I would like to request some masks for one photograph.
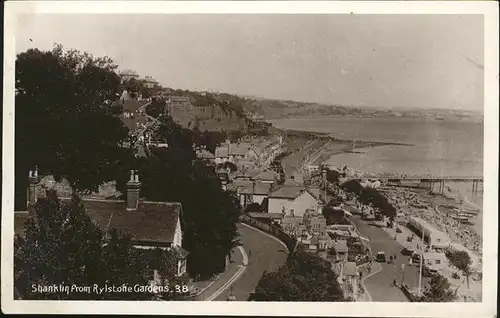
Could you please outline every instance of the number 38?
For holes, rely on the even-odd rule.
[[[188,286],[186,285],[175,285],[175,291],[179,293],[187,293],[189,290]]]

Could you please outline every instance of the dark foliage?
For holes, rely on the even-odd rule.
[[[326,173],[326,178],[328,182],[333,183],[338,183],[341,176],[342,175],[338,172],[337,171],[326,168],[325,167]]]
[[[331,270],[331,266],[328,261],[299,249],[296,253],[290,255],[285,265],[282,265],[276,272],[264,273],[260,280],[254,292],[249,298],[250,301],[343,301],[343,291],[338,283],[336,274]]]
[[[469,286],[469,279],[471,272],[471,265],[472,261],[469,254],[465,251],[461,251],[453,250],[449,249],[451,250],[447,250],[445,254],[449,260],[451,264],[458,268],[459,270],[463,272],[466,277],[467,281],[467,285]]]
[[[396,209],[388,202],[387,198],[376,189],[372,188],[363,188],[358,180],[351,180],[342,185],[345,191],[352,193],[358,197],[360,201],[364,204],[372,204],[374,208],[377,208],[384,215],[390,217],[394,217],[396,214]]]
[[[152,90],[148,88],[144,85],[143,81],[132,78],[122,83],[121,87],[129,92],[132,96],[136,98],[140,95],[144,98],[148,98],[152,96]]]
[[[157,118],[165,113],[165,106],[166,108],[165,100],[160,98],[154,98],[148,106],[146,106],[146,114],[147,114],[152,117]]]
[[[151,270],[156,269],[163,278],[180,282],[184,278],[175,276],[172,265],[175,261],[173,254],[169,251],[153,250],[146,251],[135,249],[129,236],[113,231],[106,245],[102,233],[86,214],[82,201],[76,196],[68,203],[61,203],[53,191],[49,191],[47,197],[39,200],[35,206],[36,218],[32,218],[27,221],[26,237],[16,237],[14,252],[14,280],[17,297],[22,299],[97,300],[145,300],[154,298],[152,294],[143,292],[125,292],[117,293],[107,292],[99,293],[92,290],[95,284],[100,288],[113,285],[118,286],[125,284],[132,287],[136,284],[144,286],[149,284]],[[69,285],[70,291],[43,293],[32,290],[33,288],[53,285]],[[91,286],[91,292],[72,290],[72,286]],[[165,295],[170,299],[180,295]]]
[[[18,55],[16,62],[16,100],[15,171],[16,209],[25,209],[28,170],[38,166],[41,174],[53,174],[58,180],[62,176],[66,177],[74,189],[86,191],[96,190],[100,184],[114,179],[127,159],[132,157],[132,150],[120,146],[128,139],[128,130],[122,123],[118,117],[122,110],[112,102],[117,99],[120,89],[120,79],[115,72],[116,66],[108,57],[96,58],[87,53],[81,53],[75,50],[65,51],[58,44],[52,51],[43,51],[32,49]]]
[[[440,275],[436,275],[438,276],[433,277],[423,292],[423,297],[418,301],[427,302],[451,302],[455,298],[455,294],[450,288],[450,284],[446,278]]]
[[[168,143],[170,147],[153,150],[153,156],[142,160],[140,167],[140,173],[143,183],[142,194],[146,199],[154,201],[170,201],[181,202],[183,207],[183,226],[184,234],[183,247],[190,252],[188,260],[188,271],[194,275],[209,276],[223,270],[225,262],[225,257],[237,243],[237,225],[239,213],[237,198],[232,194],[222,190],[220,180],[213,169],[195,160],[196,156],[192,146],[194,136],[192,132],[179,126],[168,117],[162,117],[161,122],[157,135]]]
[[[251,212],[263,212],[263,210],[262,206],[258,203],[254,202],[246,206],[245,211],[246,213]]]

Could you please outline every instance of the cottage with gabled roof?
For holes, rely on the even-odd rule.
[[[105,238],[109,239],[111,231],[115,229],[130,234],[135,248],[149,249],[154,248],[171,249],[175,252],[177,259],[177,275],[183,275],[186,271],[188,252],[182,248],[183,235],[182,230],[182,204],[175,202],[155,202],[140,200],[140,189],[141,185],[137,172],[131,171],[130,179],[126,185],[126,200],[113,200],[82,198],[83,203],[87,214],[103,233]],[[30,171],[29,178],[27,211],[15,212],[15,234],[23,235],[25,230],[25,223],[28,218],[36,217],[34,206],[37,200],[37,189],[39,182],[38,173]],[[61,202],[68,202],[71,198],[63,197]]]
[[[270,170],[266,170],[259,173],[254,179],[265,183],[269,183],[272,184],[276,182],[278,178],[278,174],[274,171]]]
[[[316,212],[320,212],[321,203],[317,197],[315,197],[307,187],[295,185],[286,185],[286,184],[269,193],[269,213],[278,213],[285,210],[285,214],[290,215],[298,216],[302,217],[307,211],[311,210]]]
[[[265,198],[267,198],[271,190],[271,184],[267,183],[252,181],[248,181],[245,187],[240,188],[239,194],[240,196],[240,202],[244,202],[244,208],[249,204],[254,203],[262,204]],[[241,196],[243,196],[243,201],[241,201]]]

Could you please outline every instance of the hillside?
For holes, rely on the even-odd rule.
[[[155,97],[155,100],[151,107],[159,107],[164,108],[163,112],[171,116],[177,123],[183,127],[191,129],[197,128],[201,131],[224,131],[244,133],[259,135],[267,134],[270,124],[254,121],[248,118],[243,110],[237,102],[239,97],[232,95],[228,95],[224,98],[204,92],[196,92],[185,90],[181,90],[165,89]]]
[[[408,108],[360,107],[340,105],[332,105],[310,102],[301,102],[286,100],[279,100],[248,96],[242,97],[221,93],[217,93],[213,96],[225,100],[229,100],[246,114],[249,118],[260,119],[271,119],[287,117],[314,116],[338,116],[361,117],[396,117],[417,118],[431,120],[440,120],[444,119],[459,120],[480,120],[484,114],[477,112],[463,110],[418,108],[420,107]]]

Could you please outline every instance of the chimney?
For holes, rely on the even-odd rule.
[[[126,210],[136,210],[138,206],[140,189],[141,184],[139,180],[139,177],[137,171],[131,170],[130,171],[130,179],[126,184]]]
[[[37,166],[34,171],[30,170],[29,172],[28,181],[28,183],[27,206],[29,207],[30,204],[35,204],[37,200],[37,186],[39,182],[38,171]]]
[[[255,195],[256,183],[255,179],[252,184],[252,194]]]

